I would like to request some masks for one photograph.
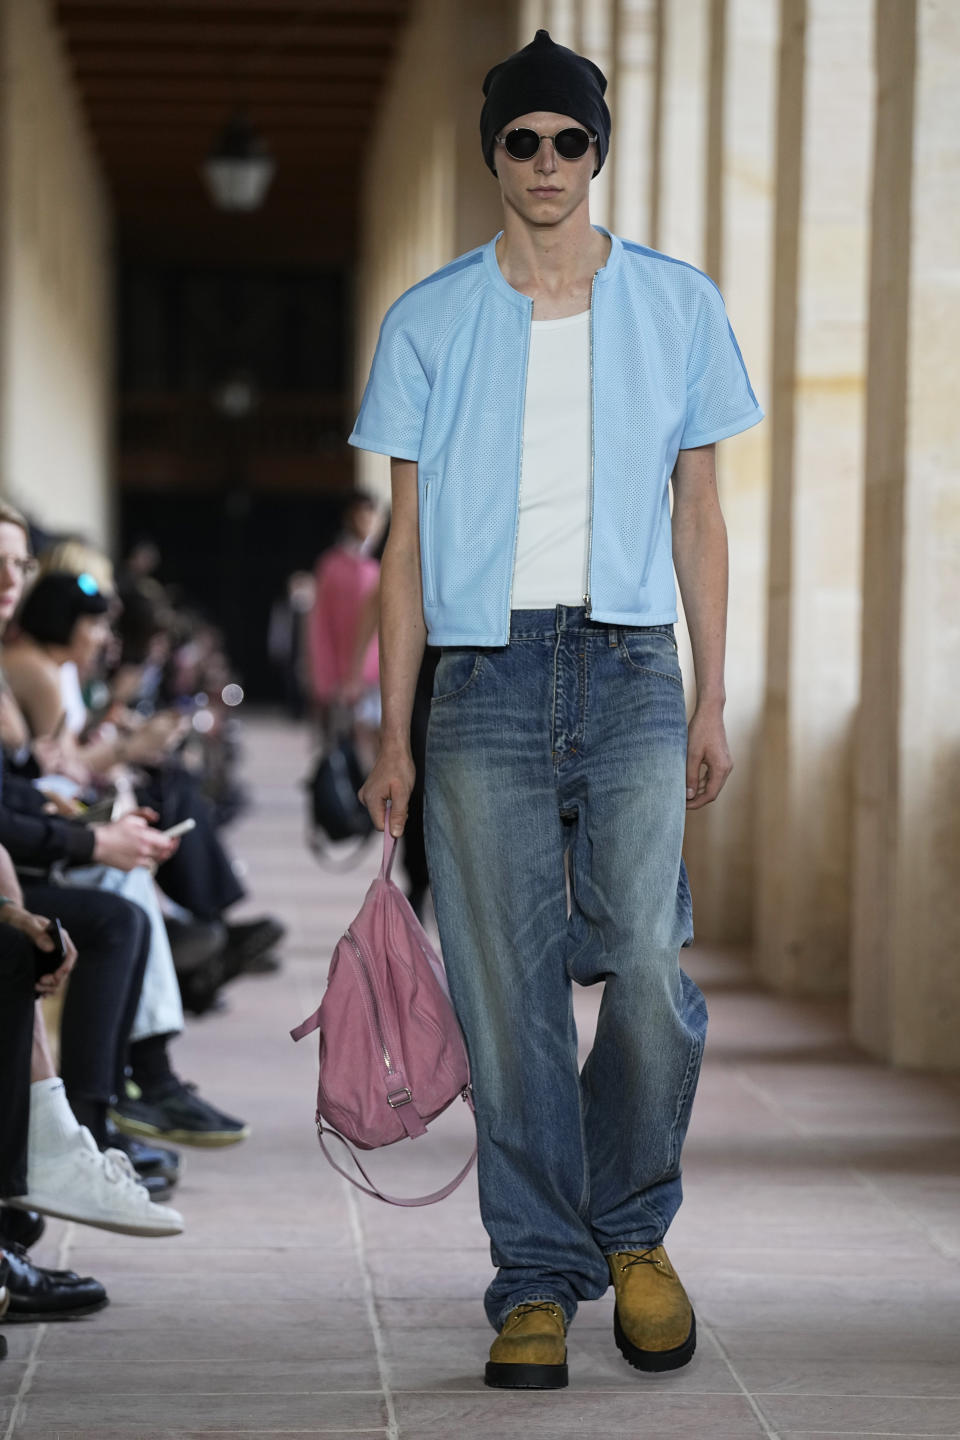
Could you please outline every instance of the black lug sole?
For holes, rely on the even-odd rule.
[[[653,1373],[669,1371],[683,1367],[692,1359],[696,1346],[696,1325],[695,1318],[692,1314],[690,1331],[686,1340],[680,1346],[664,1351],[645,1350],[636,1346],[628,1339],[623,1330],[619,1318],[619,1313],[615,1309],[614,1324],[614,1333],[617,1346],[623,1356],[631,1366],[640,1370]]]
[[[485,1385],[494,1388],[517,1389],[556,1389],[565,1388],[568,1384],[568,1368],[566,1363],[558,1365],[513,1364],[509,1363],[487,1362],[485,1370]]]

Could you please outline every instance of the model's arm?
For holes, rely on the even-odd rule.
[[[415,774],[410,745],[410,728],[415,690],[426,641],[421,586],[416,462],[395,460],[391,461],[392,511],[390,531],[381,566],[380,585],[380,663],[382,718],[380,751],[375,766],[359,794],[378,829],[383,829],[386,801],[391,800],[391,834],[398,836],[403,832]]]
[[[689,724],[687,762],[687,809],[699,809],[715,800],[732,768],[723,719],[725,699],[724,676],[728,575],[727,537],[717,490],[714,445],[680,451],[674,473],[673,556],[691,640],[696,680],[696,708]]]

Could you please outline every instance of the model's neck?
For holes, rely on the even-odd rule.
[[[503,233],[497,244],[497,258],[504,276],[513,287],[527,293],[545,290],[559,290],[602,267],[609,253],[610,242],[607,236],[592,227],[588,209],[585,204],[560,224],[553,226],[533,226],[515,212],[506,209]]]

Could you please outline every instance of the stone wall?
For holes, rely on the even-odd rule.
[[[48,530],[80,532],[98,544],[108,544],[111,529],[110,472],[112,353],[112,261],[109,204],[74,86],[46,0],[0,0],[0,54],[3,60],[0,127],[0,488]]]

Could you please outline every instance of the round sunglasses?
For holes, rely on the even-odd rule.
[[[583,157],[590,145],[597,137],[583,129],[570,127],[562,130],[553,135],[541,135],[529,128],[515,128],[502,137],[497,137],[497,143],[502,145],[511,158],[518,161],[528,161],[537,154],[543,140],[551,140],[557,155],[564,160],[575,160]]]

